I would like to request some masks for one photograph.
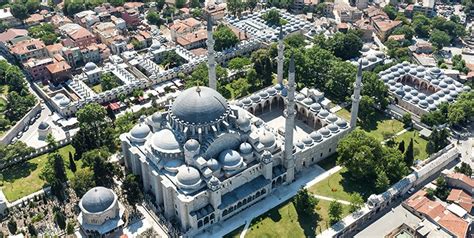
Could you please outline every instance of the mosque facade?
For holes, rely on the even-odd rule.
[[[201,86],[186,89],[171,104],[166,111],[158,112],[148,117],[142,117],[130,132],[121,135],[120,140],[126,168],[141,178],[145,192],[151,195],[152,201],[166,219],[174,222],[184,234],[191,235],[216,223],[227,219],[260,201],[277,188],[293,182],[296,178],[304,176],[305,168],[333,154],[340,139],[355,127],[355,121],[350,123],[329,112],[328,100],[318,90],[306,88],[296,93],[294,59],[290,60],[288,83],[284,84],[282,75],[278,76],[279,83],[234,102],[230,102],[216,91],[215,65],[212,34],[209,34],[208,45],[209,49],[209,87]],[[284,121],[280,127],[272,127],[263,117],[277,111],[281,112]],[[352,99],[354,105],[359,103],[362,74],[362,70],[360,65]],[[283,35],[279,35],[278,74],[283,74]],[[309,132],[303,138],[297,138],[294,134],[297,122],[303,123]],[[358,106],[352,106],[352,117],[357,116]]]

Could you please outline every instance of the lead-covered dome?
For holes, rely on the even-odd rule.
[[[180,152],[180,145],[174,133],[169,129],[163,129],[153,134],[151,141],[152,148],[157,151],[163,153],[175,153]]]
[[[225,169],[229,169],[240,166],[242,162],[242,158],[239,153],[234,150],[227,149],[227,150],[222,151],[219,155],[219,162],[223,165]]]
[[[201,179],[199,171],[196,168],[188,166],[183,166],[179,168],[177,175],[177,181],[181,188],[192,188],[200,184],[201,183]]]
[[[172,106],[171,113],[179,119],[187,123],[204,124],[215,121],[227,113],[228,108],[228,104],[226,99],[216,91],[207,87],[199,86],[201,87],[193,87],[184,91],[177,97]]]
[[[115,196],[113,192],[109,189],[104,187],[94,187],[84,194],[84,195],[81,200],[81,205],[83,209],[90,213],[97,213],[102,212],[106,210],[113,204],[115,200]]]

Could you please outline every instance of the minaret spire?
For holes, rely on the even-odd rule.
[[[361,94],[362,84],[362,63],[363,62],[359,61],[358,70],[357,76],[354,85],[354,91],[352,97],[352,101],[351,116],[350,125],[351,129],[355,129],[357,120],[358,111],[359,107],[359,103],[361,99],[360,92]]]
[[[283,81],[283,70],[284,54],[283,33],[282,26],[280,26],[279,39],[277,49],[278,49],[277,66],[277,76],[278,84],[282,85]]]
[[[209,87],[215,90],[217,90],[216,71],[215,55],[214,46],[215,42],[213,38],[212,25],[213,27],[212,21],[212,17],[208,15],[207,26],[207,37],[208,57],[208,69]]]
[[[287,177],[286,181],[291,183],[294,179],[294,168],[293,147],[294,129],[296,112],[295,109],[295,67],[294,56],[292,55],[290,60],[289,67],[289,71],[287,88],[288,94],[287,92],[287,97],[285,115],[286,120],[285,123],[285,166],[287,170]]]

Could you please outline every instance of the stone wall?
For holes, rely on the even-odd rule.
[[[28,113],[11,128],[10,129],[1,139],[0,137],[0,144],[4,144],[5,145],[9,144],[12,140],[14,138],[18,135],[19,132],[23,131],[24,128],[28,125],[29,125],[31,119],[36,116],[36,114],[41,112],[42,109],[40,103],[37,103]]]

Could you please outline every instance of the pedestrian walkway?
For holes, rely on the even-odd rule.
[[[250,224],[253,219],[295,196],[299,189],[302,187],[308,188],[321,181],[342,169],[343,167],[337,166],[327,171],[316,165],[306,169],[300,173],[304,176],[298,178],[292,183],[286,186],[279,187],[261,201],[239,213],[238,215],[216,224],[196,235],[193,237],[222,237],[243,225],[247,223]],[[246,234],[242,232],[244,236]]]
[[[331,201],[337,201],[339,203],[346,205],[350,205],[350,202],[343,200],[339,200],[329,197],[318,195],[314,194],[313,196],[318,199],[322,200]]]
[[[411,129],[411,127],[409,128],[403,129],[403,130],[398,132],[394,135],[388,139],[387,139],[380,143],[384,144],[391,139],[395,138],[401,135]]]
[[[251,223],[252,222],[246,221],[245,227],[244,228],[240,235],[240,238],[244,238],[246,233],[247,233],[249,227]]]

